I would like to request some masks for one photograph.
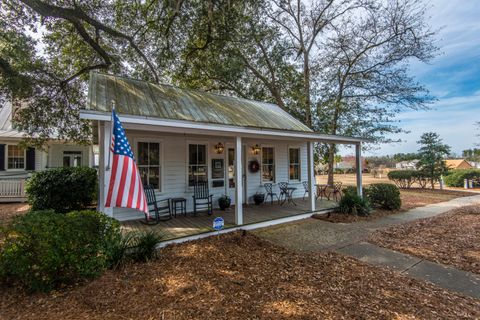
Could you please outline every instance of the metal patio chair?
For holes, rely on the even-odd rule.
[[[271,203],[273,206],[273,199],[274,195],[276,197],[278,202],[280,201],[279,197],[278,197],[277,193],[273,192],[273,184],[271,183],[265,183],[264,185],[265,191],[266,189],[265,199],[268,199],[269,196],[271,199]]]
[[[333,190],[332,190],[331,194],[334,200],[338,202],[342,195],[342,182],[334,182],[333,186]]]
[[[309,195],[308,181],[303,181],[302,184],[304,188],[304,191],[303,200],[305,200],[305,197],[308,193]]]
[[[194,193],[193,197],[194,209],[194,215],[196,215],[199,209],[207,209],[208,216],[213,213],[213,195],[209,191],[208,181],[198,181],[194,183]]]
[[[288,186],[288,182],[279,182],[278,184],[280,192],[279,201],[281,201],[283,197],[284,202],[287,198],[288,194],[288,189],[287,191]]]

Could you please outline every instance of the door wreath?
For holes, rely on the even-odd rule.
[[[249,163],[249,170],[251,173],[255,173],[259,171],[260,167],[259,162],[256,160],[251,160]]]

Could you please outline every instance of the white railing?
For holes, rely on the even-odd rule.
[[[0,179],[0,199],[4,200],[11,199],[25,198],[26,197],[25,192],[25,179]]]

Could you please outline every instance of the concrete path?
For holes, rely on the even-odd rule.
[[[416,208],[400,214],[393,215],[370,221],[361,221],[353,223],[332,223],[316,219],[310,219],[289,224],[280,225],[255,231],[256,234],[282,246],[299,251],[313,251],[332,250],[355,257],[363,261],[377,265],[388,266],[414,278],[426,280],[448,289],[460,292],[480,299],[480,279],[478,275],[466,272],[394,251],[386,249],[364,242],[370,233],[378,229],[419,219],[436,216],[456,208],[474,204],[480,204],[480,195],[453,199],[449,201]]]
[[[338,249],[337,252],[348,255],[370,264],[380,266],[386,266],[405,274],[413,278],[429,281],[441,287],[462,293],[476,298],[480,298],[480,276],[473,273],[467,272],[419,258],[364,242],[360,242]]]

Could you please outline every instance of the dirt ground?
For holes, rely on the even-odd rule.
[[[460,269],[480,274],[480,205],[469,206],[453,210],[440,216],[413,221],[405,224],[393,226],[386,229],[377,231],[370,235],[369,241],[380,246],[392,249],[440,263],[454,266]]]
[[[450,190],[413,189],[401,189],[400,192],[402,203],[400,210],[389,211],[377,209],[373,210],[368,216],[362,217],[337,213],[332,213],[328,216],[323,214],[314,216],[315,218],[331,222],[337,222],[346,223],[365,220],[366,221],[377,219],[384,216],[395,214],[407,211],[414,208],[436,203],[448,201],[455,198],[468,196],[472,196],[471,192],[456,191]]]
[[[1,203],[0,206],[0,225],[3,223],[10,221],[14,216],[18,215],[23,214],[29,209],[29,205],[25,203]]]
[[[151,263],[130,265],[120,271],[110,271],[100,278],[82,286],[48,294],[27,295],[18,289],[4,289],[0,291],[0,319],[219,319],[338,319],[342,318],[371,319],[436,319],[440,318],[471,319],[480,317],[480,301],[444,290],[430,284],[408,278],[396,273],[364,264],[353,259],[332,253],[298,253],[276,246],[249,233],[243,236],[238,232],[198,241],[170,246],[161,250],[159,260]]]

